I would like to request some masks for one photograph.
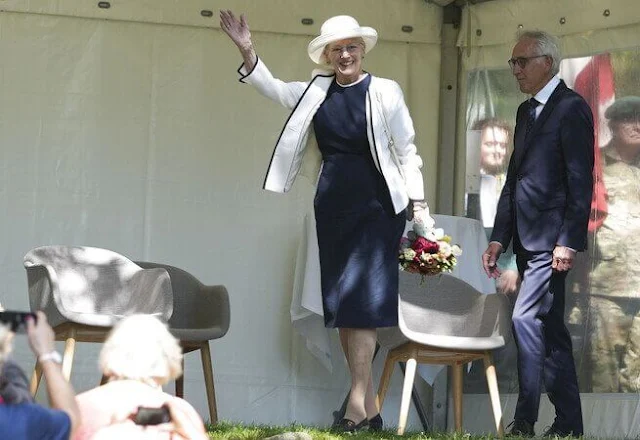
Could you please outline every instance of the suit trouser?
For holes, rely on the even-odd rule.
[[[522,282],[513,313],[513,330],[518,351],[519,396],[514,419],[527,421],[533,425],[537,420],[543,382],[549,398],[556,410],[555,427],[567,432],[572,431],[574,435],[582,435],[583,427],[580,399],[570,336],[564,321],[564,301],[566,273],[557,273],[552,270],[552,252],[528,252],[519,248],[517,255],[517,262]]]

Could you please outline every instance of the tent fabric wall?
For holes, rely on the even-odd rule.
[[[313,186],[301,178],[287,196],[261,191],[262,179],[287,112],[237,81],[238,52],[224,34],[198,13],[207,3],[164,0],[112,1],[109,11],[72,0],[23,2],[7,0],[0,15],[0,97],[0,181],[1,233],[0,274],[4,282],[0,300],[7,309],[28,309],[27,286],[21,257],[32,247],[48,244],[89,245],[108,248],[131,258],[169,263],[186,269],[207,284],[226,284],[231,296],[232,323],[228,335],[212,344],[220,419],[276,424],[298,422],[321,425],[331,422],[331,412],[339,407],[348,386],[345,366],[336,361],[332,375],[313,358],[291,327],[289,314],[296,250],[304,215],[312,204]],[[418,0],[397,2],[383,14],[378,1],[355,0],[345,10],[336,0],[320,3],[293,0],[274,2],[239,1],[218,5],[247,13],[258,53],[277,76],[286,80],[308,79],[313,67],[305,48],[325,17],[347,12],[356,15],[362,24],[378,28],[381,42],[366,58],[364,67],[376,75],[394,78],[403,87],[416,127],[418,148],[425,161],[425,186],[430,200],[435,196],[437,154],[441,10]],[[75,389],[81,391],[97,385],[97,346],[80,343],[72,376]],[[185,396],[203,415],[208,414],[198,358],[187,356]],[[24,339],[17,339],[15,357],[28,372],[34,362]],[[401,382],[396,377],[385,412],[396,418]],[[299,18],[309,16],[317,20],[312,27],[302,27]],[[407,23],[415,28],[411,34],[398,30]]]
[[[494,0],[489,2],[466,6],[462,15],[462,21],[457,45],[461,47],[465,69],[505,67],[518,31],[522,29],[541,29],[559,37],[564,57],[578,57],[611,50],[617,50],[637,47],[640,28],[640,3],[633,0],[582,0],[568,1],[546,0]]]

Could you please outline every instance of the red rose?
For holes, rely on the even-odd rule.
[[[426,238],[420,236],[418,237],[417,237],[412,246],[412,249],[415,251],[419,254],[424,251],[427,246],[428,246],[429,242]]]
[[[439,246],[437,242],[430,241],[426,240],[427,242],[427,244],[424,249],[424,252],[431,254],[434,254],[438,252],[439,250]]]

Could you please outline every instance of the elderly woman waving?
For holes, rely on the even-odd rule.
[[[292,110],[277,142],[264,184],[265,189],[278,192],[288,192],[301,167],[303,156],[320,154],[322,161],[314,203],[318,243],[325,326],[338,329],[351,376],[351,387],[345,415],[337,427],[341,431],[382,430],[382,420],[376,406],[371,377],[371,364],[375,349],[377,328],[398,325],[398,248],[407,217],[419,211],[422,218],[428,218],[421,171],[422,161],[413,142],[414,128],[400,88],[396,82],[371,75],[362,69],[363,58],[377,43],[377,33],[372,27],[361,27],[352,16],[337,16],[329,19],[321,26],[321,34],[308,45],[308,55],[316,63],[329,70],[313,77],[310,82],[284,82],[275,78],[256,54],[247,22],[242,14],[238,19],[231,11],[220,11],[221,27],[240,50],[244,62],[239,71],[242,82],[252,85],[262,94]]]

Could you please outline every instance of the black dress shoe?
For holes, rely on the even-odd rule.
[[[542,435],[542,437],[554,438],[559,437],[557,438],[570,437],[580,437],[580,435],[575,435],[573,431],[560,429],[557,425],[553,424],[550,427],[546,429]]]
[[[369,431],[376,431],[374,432],[382,431],[383,427],[383,420],[380,414],[377,414],[377,415],[368,420],[369,427]]]
[[[361,422],[357,423],[349,419],[344,418],[336,425],[332,426],[332,431],[337,432],[347,433],[351,433],[361,431],[367,428],[369,424],[369,420],[365,417]]]
[[[534,437],[535,435],[534,429],[532,424],[525,420],[515,419],[507,428],[511,427],[511,429],[507,435],[511,436],[530,437]]]

